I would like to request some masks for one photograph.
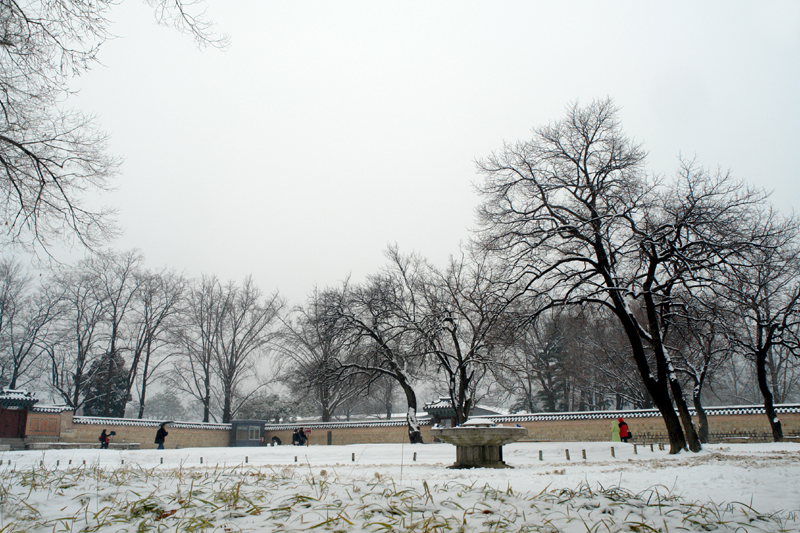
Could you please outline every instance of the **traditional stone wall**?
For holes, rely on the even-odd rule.
[[[498,423],[514,423],[528,428],[529,434],[525,441],[596,441],[611,440],[613,430],[617,423],[618,416],[622,416],[628,424],[636,442],[645,443],[667,443],[668,439],[663,420],[656,411],[631,411],[622,413],[580,413],[541,415],[522,415],[514,417],[491,417]],[[733,439],[748,440],[755,442],[772,442],[771,428],[767,419],[760,408],[713,408],[708,411],[709,437],[710,442],[722,442]],[[778,410],[785,438],[792,439],[800,438],[800,407],[788,407]],[[693,418],[696,428],[698,420]]]
[[[30,442],[56,442],[60,439],[61,430],[64,424],[64,419],[72,420],[72,413],[70,410],[65,418],[63,411],[40,411],[28,410],[25,437]]]
[[[62,426],[60,441],[68,443],[99,443],[99,436],[104,428],[109,434],[112,430],[117,434],[110,439],[110,443],[125,444],[138,443],[142,449],[153,449],[157,447],[154,441],[160,422],[156,421],[125,419],[109,419],[90,417],[70,417],[69,421]],[[167,426],[168,434],[164,448],[213,447],[226,447],[230,445],[231,431],[231,424],[194,424],[177,422]]]
[[[658,412],[653,410],[639,411],[558,413],[485,417],[499,424],[524,426],[530,431],[526,441],[610,441],[619,416],[624,417],[637,443],[668,443],[663,422]],[[139,444],[142,449],[155,448],[154,438],[160,422],[130,419],[109,419],[90,417],[72,417],[72,411],[54,408],[34,408],[29,410],[26,426],[26,442],[33,443],[57,442],[99,445],[98,438],[103,429],[117,433],[110,441],[117,444]],[[407,426],[403,420],[389,421],[305,424],[305,428],[310,430],[309,445],[340,445],[364,443],[408,443]],[[711,442],[720,442],[733,439],[742,441],[763,442],[771,441],[771,429],[762,408],[753,407],[708,408]],[[177,422],[169,425],[165,448],[212,447],[226,447],[232,444],[231,424],[197,424]],[[789,439],[800,439],[800,405],[778,407],[785,436]],[[291,445],[292,432],[300,425],[265,425],[264,445],[269,445],[273,436],[279,437],[284,445]],[[424,443],[432,442],[429,421],[421,420],[420,427]]]
[[[312,431],[308,434],[308,445],[342,445],[360,443],[405,443],[409,442],[407,425],[405,423],[366,422],[349,424],[344,423],[316,424],[306,428]],[[283,445],[291,444],[293,431],[300,426],[271,426],[266,426],[264,441],[269,445],[273,437],[277,436],[281,441]],[[431,442],[429,425],[421,425],[421,431],[424,442]]]
[[[529,434],[523,441],[611,441],[618,417],[622,416],[627,422],[636,443],[667,443],[668,439],[662,418],[656,410],[638,411],[558,413],[483,417],[505,425],[518,425],[528,428]],[[309,445],[376,443],[408,443],[407,428],[404,422],[396,422],[325,423],[309,424],[304,427],[311,430]],[[767,442],[772,440],[771,429],[762,408],[755,407],[708,408],[708,416],[711,442],[722,442],[732,439],[746,440],[754,442]],[[782,406],[778,411],[786,439],[800,439],[800,406]],[[265,430],[265,442],[269,443],[273,436],[278,436],[284,444],[291,444],[291,434],[297,425],[266,425]],[[429,421],[421,421],[421,429],[424,442],[431,442]]]

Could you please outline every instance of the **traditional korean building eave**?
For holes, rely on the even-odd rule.
[[[39,401],[34,394],[24,389],[2,389],[0,392],[0,408],[13,409],[26,409],[34,405]]]

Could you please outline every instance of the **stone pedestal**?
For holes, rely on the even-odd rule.
[[[456,462],[448,468],[512,468],[503,461],[502,450],[503,445],[517,440],[527,435],[527,429],[522,427],[491,426],[491,421],[468,421],[465,425],[454,428],[434,428],[430,431],[432,436],[456,446]]]

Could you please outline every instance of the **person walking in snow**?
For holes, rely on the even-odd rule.
[[[166,423],[162,423],[158,431],[157,432],[156,437],[154,442],[158,445],[157,449],[162,450],[164,449],[164,445],[165,439],[168,434],[165,428]]]
[[[632,436],[630,432],[627,424],[621,416],[618,419],[619,432],[620,440],[623,442],[627,443]]]
[[[101,449],[108,449],[109,443],[109,435],[107,434],[106,429],[103,429],[101,434],[99,438],[99,440],[101,444]]]
[[[298,446],[303,446],[306,442],[306,437],[303,428],[299,428],[294,431],[292,441],[293,445]]]

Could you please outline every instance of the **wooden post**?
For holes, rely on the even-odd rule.
[[[355,453],[352,453],[352,459],[351,457],[352,462],[355,462]]]
[[[539,460],[542,461],[543,461],[543,451],[541,450],[539,450]]]
[[[201,455],[200,460],[200,464],[203,464],[203,458]]]
[[[570,454],[568,449],[565,450],[566,456],[566,460],[569,461],[570,461]]]
[[[413,461],[416,461],[417,459],[417,452],[414,452],[413,455]]]
[[[612,445],[611,450],[611,454],[612,458],[613,458],[617,457],[615,455],[615,449]]]
[[[583,460],[586,460],[586,451],[584,448],[582,451],[582,456]]]
[[[654,452],[654,444],[651,443],[650,446],[651,452]]]
[[[245,463],[246,465],[249,461],[249,457],[247,455],[245,458]]]
[[[634,454],[638,454],[637,446],[638,445],[634,444]]]

